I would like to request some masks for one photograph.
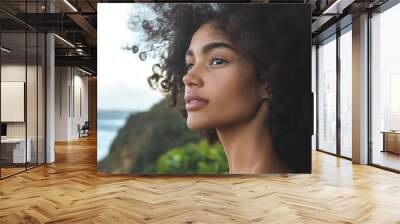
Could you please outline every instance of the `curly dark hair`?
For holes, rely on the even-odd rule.
[[[272,97],[268,100],[269,112],[267,119],[267,124],[270,129],[274,148],[277,154],[286,164],[293,173],[311,173],[311,165],[312,104],[311,85],[311,25],[310,12],[308,5],[298,4],[209,4],[147,4],[156,17],[149,19],[144,19],[139,23],[144,31],[146,48],[142,49],[138,45],[133,47],[135,51],[140,51],[139,55],[141,59],[146,58],[146,53],[155,52],[158,48],[160,63],[153,65],[153,73],[148,79],[150,86],[159,89],[168,94],[171,99],[171,105],[179,108],[186,119],[187,113],[183,105],[184,84],[182,79],[187,71],[185,56],[193,35],[202,25],[210,22],[228,38],[237,47],[242,55],[254,62],[257,77],[259,81],[268,83],[268,89]],[[208,135],[210,142],[218,140],[215,130],[209,130]]]

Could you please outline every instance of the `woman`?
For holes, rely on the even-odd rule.
[[[150,85],[163,91],[171,96],[173,106],[183,106],[182,113],[186,119],[188,127],[193,130],[207,130],[210,141],[219,140],[223,146],[229,163],[229,173],[268,173],[311,172],[311,133],[312,121],[309,79],[309,64],[308,53],[310,36],[304,32],[310,32],[307,17],[307,7],[300,8],[288,5],[242,4],[155,4],[151,6],[157,16],[152,20],[145,20],[141,23],[146,35],[146,43],[150,43],[149,51],[155,52],[154,47],[158,46],[162,52],[161,63],[153,66],[153,74],[149,79]],[[300,21],[293,24],[293,18]],[[145,55],[145,51],[141,51],[141,56]]]

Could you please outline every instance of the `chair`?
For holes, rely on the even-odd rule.
[[[89,121],[85,121],[84,125],[81,128],[79,124],[78,123],[79,138],[82,137],[86,137],[90,134],[88,133],[90,128]]]

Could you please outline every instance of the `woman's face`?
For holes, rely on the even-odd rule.
[[[187,114],[188,112],[187,123],[188,127],[193,130],[208,129],[217,129],[247,122],[253,118],[257,113],[263,101],[266,96],[265,85],[257,80],[253,70],[253,65],[240,54],[232,43],[219,31],[212,25],[208,23],[198,29],[193,36],[188,50],[186,56],[186,64],[188,67],[188,72],[184,75],[183,80],[185,87],[185,99]]]

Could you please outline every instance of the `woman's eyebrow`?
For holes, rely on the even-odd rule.
[[[202,53],[205,54],[210,51],[216,48],[226,48],[231,50],[235,52],[236,52],[236,49],[232,46],[226,43],[220,42],[212,42],[214,43],[210,43],[202,47]],[[192,49],[189,49],[186,53],[187,56],[193,56],[194,54]]]

